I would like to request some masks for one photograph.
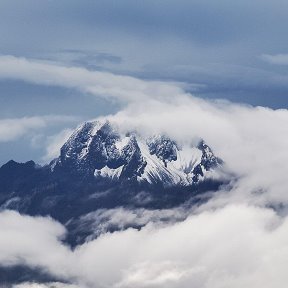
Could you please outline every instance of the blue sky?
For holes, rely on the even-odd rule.
[[[0,55],[5,56],[24,57],[30,61],[37,61],[70,67],[81,67],[93,71],[105,71],[119,75],[127,75],[145,80],[157,80],[184,83],[187,91],[197,96],[210,99],[224,98],[232,101],[275,108],[288,108],[288,80],[287,76],[288,58],[287,18],[288,2],[280,0],[273,1],[261,0],[248,1],[208,0],[153,0],[140,1],[124,0],[120,1],[64,0],[60,1],[52,0],[1,0],[0,5]],[[17,119],[60,115],[71,118],[51,124],[46,118],[47,123],[26,133],[20,133],[18,137],[0,138],[0,164],[12,158],[23,162],[32,158],[41,163],[46,140],[66,128],[72,128],[82,121],[118,111],[124,104],[99,97],[91,97],[89,92],[65,86],[27,81],[22,77],[7,75],[3,72],[0,78],[0,118],[4,126],[9,118]]]

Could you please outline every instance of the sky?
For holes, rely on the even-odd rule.
[[[40,1],[34,0],[1,0],[0,5],[0,55],[4,57],[9,56],[59,65],[84,68],[90,71],[102,71],[152,81],[178,82],[185,87],[185,91],[206,99],[227,99],[235,102],[279,108],[288,108],[287,66],[288,62],[288,41],[286,35],[288,2],[283,0],[270,1],[266,0],[240,1],[179,0],[136,1],[128,0],[119,1],[65,0],[61,1],[51,0]],[[24,117],[41,117],[62,115],[72,119],[52,124],[47,124],[35,133],[26,134],[8,141],[0,140],[0,164],[4,163],[12,158],[18,161],[26,161],[32,159],[43,165],[44,146],[48,138],[66,128],[71,129],[81,122],[96,117],[113,113],[120,110],[123,103],[108,100],[102,97],[91,97],[90,92],[77,90],[73,87],[28,81],[5,72],[8,64],[2,63],[2,73],[0,79],[0,127],[4,119],[20,119]]]
[[[225,164],[225,169],[238,177],[228,190],[224,187],[207,202],[191,211],[182,206],[171,210],[130,210],[125,207],[101,211],[88,217],[104,217],[106,222],[123,226],[127,221],[148,223],[142,230],[130,229],[113,233],[107,233],[72,250],[62,242],[66,234],[66,227],[50,218],[32,217],[9,211],[0,211],[0,262],[2,266],[25,265],[39,268],[68,283],[27,283],[15,284],[12,288],[92,288],[96,287],[131,288],[181,287],[232,288],[248,287],[287,288],[288,243],[287,190],[288,152],[288,76],[287,1],[249,0],[236,1],[220,0],[138,0],[106,1],[84,0],[0,0],[0,165],[11,159],[22,162],[32,159],[43,165],[59,155],[60,147],[78,124],[91,119],[108,119],[119,126],[121,131],[136,130],[143,134],[165,133],[178,141],[189,141],[194,137],[202,137]],[[150,220],[162,218],[177,217],[182,221],[171,221],[164,227]]]

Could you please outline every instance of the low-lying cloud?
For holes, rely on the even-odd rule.
[[[192,215],[182,222],[159,228],[149,225],[141,230],[129,229],[125,231],[105,234],[97,239],[78,247],[73,251],[62,244],[60,240],[64,233],[64,229],[60,224],[48,219],[30,217],[7,211],[0,214],[1,228],[2,232],[0,236],[1,266],[19,263],[34,267],[40,267],[51,274],[68,280],[79,287],[205,287],[209,288],[219,287],[236,288],[240,287],[285,288],[288,280],[286,270],[288,262],[288,217],[281,218],[271,209],[245,205],[229,205],[224,208],[202,212],[196,215]]]
[[[99,237],[100,235],[112,230],[123,231],[130,227],[138,228],[139,229],[147,225],[152,225],[160,227],[185,220],[192,212],[192,207],[180,207],[170,209],[161,209],[151,210],[143,208],[139,208],[131,210],[120,207],[112,209],[100,209],[82,216],[78,219],[71,221],[69,225],[73,224],[76,228],[77,232],[81,231],[90,235],[86,237],[86,241]]]

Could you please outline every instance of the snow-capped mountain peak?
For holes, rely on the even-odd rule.
[[[197,146],[189,145],[180,145],[166,135],[154,135],[145,139],[135,132],[122,135],[117,128],[109,122],[94,121],[85,123],[75,130],[75,131],[61,149],[61,153],[53,167],[59,169],[67,169],[75,173],[102,178],[106,178],[114,180],[135,180],[139,182],[146,182],[152,184],[157,183],[161,183],[166,186],[173,185],[189,185],[198,182],[207,178],[215,176],[216,168],[223,162],[214,155],[210,148],[202,139]]]

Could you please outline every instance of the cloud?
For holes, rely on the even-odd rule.
[[[0,142],[4,142],[13,141],[19,138],[32,132],[38,131],[47,127],[55,125],[61,123],[65,123],[74,122],[78,120],[76,117],[66,116],[49,115],[47,116],[36,116],[32,117],[12,118],[5,118],[0,119]]]
[[[181,142],[189,141],[196,137],[201,137],[212,147],[216,155],[224,160],[228,168],[241,178],[238,183],[237,195],[245,201],[257,192],[255,200],[267,202],[288,203],[287,191],[288,183],[286,175],[288,168],[288,156],[287,152],[288,142],[288,111],[284,109],[274,110],[269,108],[240,105],[224,101],[207,101],[191,96],[187,97],[177,98],[172,101],[166,101],[148,100],[139,105],[132,103],[123,110],[108,118],[125,131],[130,130],[142,131],[143,135],[150,135],[154,133],[165,133]]]
[[[280,217],[274,211],[270,209],[244,205],[229,205],[223,208],[205,211],[198,214],[192,215],[182,222],[169,225],[165,227],[154,227],[150,225],[140,230],[129,229],[125,231],[105,234],[97,239],[78,247],[73,251],[69,249],[59,241],[65,232],[63,227],[50,219],[34,218],[7,211],[0,214],[1,228],[2,232],[0,236],[1,262],[2,266],[14,263],[24,263],[33,267],[41,267],[53,275],[64,277],[80,287],[164,287],[175,287],[238,288],[242,287],[285,288],[288,279],[286,271],[288,255],[288,221],[287,217]]]
[[[40,117],[33,117],[31,118],[9,119],[1,119],[0,122],[0,140],[1,142],[10,141],[14,140],[24,135],[28,132],[42,128],[46,126],[47,124],[45,120]]]
[[[112,229],[113,230],[124,230],[130,227],[135,227],[140,228],[151,224],[161,227],[173,223],[185,220],[192,212],[192,208],[184,207],[179,207],[172,209],[167,209],[149,210],[141,208],[131,210],[121,207],[111,209],[100,209],[82,216],[78,219],[72,220],[69,224],[74,226],[78,232],[82,231],[89,232],[86,241],[96,238]]]
[[[280,204],[287,204],[287,188],[286,171],[288,171],[287,147],[288,143],[287,110],[273,110],[268,108],[239,105],[223,101],[206,101],[190,96],[183,96],[165,101],[148,98],[140,104],[132,100],[123,110],[108,118],[122,129],[123,133],[127,130],[136,129],[144,135],[152,133],[166,133],[180,142],[191,141],[191,137],[203,137],[214,150],[217,155],[223,158],[230,169],[240,176],[231,191],[218,191],[213,199],[193,211],[170,210],[164,211],[148,211],[139,209],[134,211],[120,209],[99,211],[81,218],[85,226],[90,220],[98,238],[79,246],[72,250],[61,241],[65,235],[65,227],[50,219],[36,217],[22,216],[15,212],[7,211],[0,213],[0,261],[2,266],[23,265],[40,268],[52,275],[71,282],[79,288],[109,287],[138,288],[175,287],[238,288],[242,287],[285,288],[288,280],[286,271],[288,255],[288,223],[287,212],[282,216],[264,206]],[[125,229],[125,224],[145,226],[140,230],[130,229],[113,233],[104,233],[107,226],[112,225]],[[52,153],[66,132],[51,139]],[[163,217],[169,218],[168,222],[162,225]],[[97,230],[101,225],[103,220],[103,229],[97,234]],[[24,284],[30,288],[32,283]]]
[[[16,284],[18,285],[13,285],[13,287],[11,288],[79,288],[79,286],[76,286],[72,284],[58,283],[60,282],[47,283],[43,284],[39,283],[33,283],[25,282],[27,283]]]
[[[263,54],[261,57],[264,61],[270,64],[281,65],[288,65],[288,54],[277,54],[273,55],[267,54]]]
[[[106,72],[90,71],[84,68],[63,66],[52,62],[47,62],[32,60],[10,56],[0,56],[0,78],[5,79],[9,79],[20,80],[36,84],[57,86],[76,89],[99,96],[110,99],[115,99],[121,102],[127,102],[142,101],[148,98],[162,98],[168,95],[175,97],[179,94],[183,94],[183,90],[177,86],[172,84],[156,81],[145,81],[129,76],[121,76]]]
[[[218,156],[224,160],[228,169],[240,177],[229,191],[218,191],[213,199],[200,207],[189,216],[181,218],[182,222],[157,225],[163,214],[141,210],[129,212],[118,209],[114,211],[100,211],[80,219],[94,222],[96,226],[98,218],[105,220],[107,225],[140,224],[146,226],[139,231],[134,229],[111,233],[107,233],[72,250],[61,242],[65,234],[65,228],[51,219],[35,218],[8,211],[0,213],[0,227],[3,232],[0,236],[0,261],[4,266],[22,264],[32,267],[39,267],[53,275],[71,281],[80,287],[175,287],[236,288],[240,287],[285,288],[288,279],[286,271],[288,255],[288,224],[287,211],[277,211],[285,214],[279,217],[274,210],[263,207],[280,205],[285,208],[288,204],[287,189],[288,153],[288,111],[234,104],[226,101],[206,101],[187,94],[181,87],[174,84],[145,81],[129,77],[113,75],[109,73],[95,72],[80,68],[62,66],[12,57],[1,57],[0,63],[5,64],[7,69],[0,69],[0,77],[5,78],[20,79],[26,81],[46,85],[57,85],[72,88],[117,100],[127,104],[121,111],[108,117],[111,121],[120,126],[123,132],[135,129],[144,135],[154,133],[166,133],[180,142],[187,142],[196,137],[204,138]],[[24,121],[16,121],[20,128],[16,124],[10,135],[7,122],[3,122],[3,139],[16,139],[22,133],[21,126],[25,132],[41,128],[48,124],[35,119],[24,126],[19,125]],[[68,131],[64,130],[59,135],[49,138],[46,156],[51,157],[55,155],[60,145],[68,135]],[[169,216],[176,211],[166,211],[164,215]]]
[[[63,239],[66,232],[63,226],[49,218],[41,218],[26,216],[22,216],[16,212],[9,211],[5,211],[0,213],[0,222],[3,233],[0,238],[0,249],[1,253],[0,260],[2,266],[10,266],[18,263],[30,265],[32,267],[36,267],[42,263],[47,263],[50,261],[56,264],[61,259],[68,251],[64,246],[59,245],[59,239]],[[48,255],[46,251],[54,251],[55,253]]]
[[[132,77],[115,75],[111,73],[92,71],[82,68],[63,66],[55,63],[32,60],[3,55],[0,59],[0,77],[18,79],[44,85],[56,85],[78,89],[99,96],[106,97],[112,101],[116,100],[126,104],[119,112],[108,117],[124,130],[138,130],[145,134],[166,133],[181,141],[189,141],[194,137],[204,138],[212,147],[217,155],[223,159],[231,170],[241,177],[241,187],[235,190],[233,195],[246,200],[247,193],[250,197],[257,191],[257,201],[265,203],[270,201],[278,203],[288,201],[286,189],[288,185],[284,171],[288,171],[288,156],[286,152],[288,146],[287,129],[288,114],[287,110],[276,110],[260,107],[254,107],[231,103],[226,101],[214,101],[202,100],[185,92],[184,87],[176,83],[168,83],[140,80]],[[39,129],[47,124],[47,119],[33,119],[15,121],[15,128],[4,121],[2,125],[2,141],[16,138],[34,129]],[[47,161],[58,156],[59,150],[71,130],[64,130],[47,139],[47,148],[42,160]]]
[[[95,64],[111,71],[140,76],[144,78],[170,79],[206,84],[207,88],[200,93],[221,97],[225,96],[231,99],[283,107],[287,107],[287,101],[283,96],[288,92],[285,71],[281,71],[276,67],[264,67],[257,59],[261,53],[275,54],[279,52],[279,47],[287,47],[286,31],[287,23],[286,11],[287,5],[284,0],[272,1],[239,1],[236,6],[226,1],[187,1],[146,1],[140,5],[130,0],[124,0],[117,4],[91,1],[84,6],[80,1],[63,0],[59,3],[51,1],[41,5],[35,0],[28,0],[23,4],[13,0],[0,4],[0,37],[2,45],[2,53],[26,56],[32,58],[47,58],[60,61],[77,62],[77,54],[82,65]],[[107,59],[110,54],[120,56],[124,61],[112,66],[110,61],[103,62],[102,56]],[[95,51],[101,51],[100,56],[94,55]],[[40,16],[45,10],[45,18]],[[284,78],[281,85],[277,82]],[[81,56],[83,50],[86,55]]]
[[[88,67],[96,67],[100,68],[99,65],[105,63],[109,63],[116,64],[121,63],[122,59],[120,57],[107,53],[88,50],[66,49],[64,49],[59,52],[55,54],[54,52],[52,55],[47,55],[50,59],[55,61],[56,59],[60,62],[70,63],[73,64]]]
[[[73,130],[71,129],[64,129],[55,135],[47,137],[46,152],[46,153],[42,158],[42,160],[46,163],[56,158],[60,155],[60,149],[63,145],[66,142],[73,132]]]

